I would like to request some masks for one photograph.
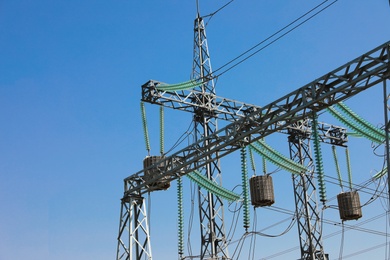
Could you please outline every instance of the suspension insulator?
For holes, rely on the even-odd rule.
[[[263,175],[259,176],[255,176],[251,177],[249,181],[250,185],[251,200],[251,204],[256,207],[266,206],[270,206],[275,203],[273,184],[272,177],[269,175]]]
[[[249,152],[251,164],[252,170],[255,175],[256,172],[256,167],[254,158],[252,149],[249,149]]]
[[[150,191],[161,190],[166,190],[170,187],[170,183],[168,178],[166,177],[162,177],[164,173],[165,167],[166,166],[162,163],[157,163],[163,159],[163,157],[161,156],[148,156],[143,160],[144,172],[144,181],[147,182],[151,182],[147,184],[150,190]],[[148,168],[152,166],[154,166],[152,168]]]
[[[146,149],[148,152],[149,154],[150,150],[150,145],[148,132],[147,123],[145,108],[145,106],[143,102],[140,103],[140,104],[142,120],[143,126],[144,134]]]
[[[343,190],[342,177],[340,171],[339,165],[336,152],[336,148],[333,144],[332,146],[332,150],[335,164],[336,170],[338,177],[339,184],[341,188],[341,190]]]
[[[242,176],[243,196],[243,225],[245,229],[248,229],[250,225],[249,205],[248,183],[247,171],[246,152],[246,147],[242,147],[244,148],[241,148],[241,162]]]
[[[349,191],[351,192],[347,192],[341,193],[337,195],[338,205],[339,209],[340,219],[344,220],[356,220],[362,217],[362,213],[359,195],[360,194],[356,191]]]
[[[350,161],[349,151],[348,148],[345,151],[346,155],[347,165],[348,176],[349,182],[349,187],[352,191],[353,186],[352,183],[352,173]]]
[[[315,159],[316,169],[318,177],[318,181],[320,200],[321,202],[325,203],[326,199],[326,190],[324,178],[324,172],[323,165],[322,156],[319,137],[318,132],[318,128],[317,115],[313,115],[313,124],[312,129],[313,137],[314,149]]]
[[[163,155],[164,153],[164,109],[162,105],[160,108],[160,154]]]
[[[181,177],[180,176],[177,180],[177,191],[178,211],[178,253],[181,258],[184,253],[184,223],[183,204],[183,186]]]

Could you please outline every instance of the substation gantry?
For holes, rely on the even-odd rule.
[[[164,90],[161,83],[157,81],[149,81],[142,86],[142,101],[192,113],[194,117],[196,138],[194,143],[168,156],[162,157],[151,165],[124,179],[124,194],[121,200],[121,208],[117,252],[117,259],[135,260],[152,259],[148,220],[144,195],[149,192],[162,189],[171,182],[196,170],[201,172],[210,180],[218,183],[221,178],[219,159],[275,132],[283,132],[289,134],[290,157],[301,164],[310,166],[312,159],[308,142],[313,126],[318,129],[320,142],[344,146],[347,140],[345,129],[322,123],[312,124],[317,113],[382,82],[386,89],[386,80],[390,79],[390,42],[385,43],[365,54],[330,72],[308,84],[263,107],[256,106],[216,96],[206,38],[205,30],[202,18],[198,15],[195,21],[193,80],[194,89],[188,90]],[[301,253],[301,259],[326,259],[322,244],[320,221],[317,207],[316,190],[314,182],[314,170],[293,177],[295,202]],[[199,212],[201,228],[201,250],[200,259],[230,259],[227,250],[223,219],[223,201],[217,196],[199,188]],[[226,120],[230,123],[219,130],[216,126],[216,118]],[[388,138],[388,124],[386,120],[386,133]]]

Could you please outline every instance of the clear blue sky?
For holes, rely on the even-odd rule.
[[[189,80],[192,66],[193,22],[196,14],[195,1],[137,1],[131,0],[95,1],[1,0],[0,6],[0,260],[37,259],[115,259],[120,209],[124,178],[140,170],[145,153],[139,105],[142,84],[151,79],[172,83]],[[218,95],[259,105],[265,105],[383,43],[390,40],[390,8],[388,0],[340,0],[331,7],[274,44],[219,78],[216,91]],[[323,1],[242,1],[236,0],[212,18],[206,28],[213,69],[219,67],[256,44]],[[176,186],[173,182],[171,190],[152,194],[150,207],[153,259],[177,259],[176,224]],[[354,182],[361,183],[382,167],[382,159],[374,155],[369,140],[353,139],[350,144]],[[363,93],[347,102],[357,113],[375,125],[383,125],[382,91],[380,87]],[[287,234],[279,238],[256,237],[256,259],[264,259],[281,251],[299,246],[297,229],[295,225]],[[358,231],[347,231],[344,237],[344,256],[388,242],[384,236]],[[166,145],[167,149],[186,131],[191,119],[190,115],[175,111],[166,111]],[[274,175],[276,206],[294,211],[291,175],[281,171]],[[240,183],[240,163],[237,155],[232,155],[222,161],[224,187],[231,189]],[[259,230],[289,217],[283,213],[258,208],[256,220]],[[158,108],[148,104],[147,109],[153,154],[158,154]],[[363,208],[362,222],[385,212],[382,201],[377,200]],[[340,234],[324,240],[325,251],[331,255],[330,259],[338,259],[341,238]],[[269,143],[288,157],[287,136],[277,134],[269,138]],[[386,247],[380,247],[351,259],[385,259]],[[202,14],[209,14],[229,1],[200,1]],[[336,177],[329,147],[323,145],[323,152],[326,170],[330,176]],[[382,217],[361,227],[383,232],[387,231],[386,218]],[[186,232],[191,211],[190,193],[186,192],[184,201]],[[324,218],[340,223],[337,210],[331,208],[324,211]],[[197,223],[195,219],[191,241],[194,254],[198,253]],[[300,251],[296,250],[273,259],[298,259]],[[328,197],[332,198],[341,191],[336,185],[329,183]],[[324,224],[324,235],[341,230],[339,226]],[[279,234],[289,223],[285,222],[264,233]],[[244,232],[239,221],[234,239],[239,239]],[[226,208],[227,228],[230,228],[231,213]],[[363,204],[371,195],[361,195]],[[186,181],[185,191],[189,190],[190,184]],[[340,149],[340,160],[345,160]],[[325,115],[323,120],[333,120]],[[235,244],[229,250],[234,253]],[[262,161],[258,157],[259,169]],[[269,165],[270,172],[275,166]],[[346,168],[343,173],[346,180]]]

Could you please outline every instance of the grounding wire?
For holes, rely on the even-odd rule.
[[[226,69],[214,77],[218,77],[237,66],[250,58],[261,51],[277,41],[289,33],[302,25],[313,18],[317,15],[325,10],[338,1],[339,0],[335,0],[329,4],[318,11],[304,20],[285,32],[267,44],[236,63]],[[222,69],[232,63],[244,56],[261,45],[294,24],[317,9],[330,0],[326,0],[321,3],[304,14],[273,34],[251,48],[230,61],[225,64],[214,71],[214,75],[218,71]]]

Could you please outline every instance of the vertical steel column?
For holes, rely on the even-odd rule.
[[[387,167],[387,182],[388,188],[389,204],[390,206],[390,152],[390,143],[389,139],[390,135],[390,125],[389,118],[390,102],[389,104],[390,97],[388,93],[387,86],[387,80],[389,79],[390,75],[386,75],[388,79],[384,78],[383,83],[383,90],[384,106],[385,134],[386,163]],[[390,45],[388,45],[388,50],[387,54],[389,60],[390,58]],[[388,74],[390,73],[390,62],[388,65]],[[390,211],[390,209],[387,210]]]
[[[317,205],[316,190],[314,180],[314,170],[313,161],[310,148],[310,135],[308,119],[294,125],[302,131],[289,129],[289,137],[288,137],[291,159],[309,168],[307,172],[303,172],[298,176],[292,174],[295,201],[297,222],[301,253],[301,260],[306,260],[327,259],[324,253],[322,242],[322,235],[320,221],[320,216],[318,212]]]
[[[127,195],[126,190],[127,183],[125,181],[125,194],[121,201],[121,208],[118,240],[116,260],[152,260],[152,253],[150,241],[149,226],[146,208],[145,199],[137,194]]]
[[[208,50],[205,28],[203,20],[198,13],[194,23],[194,57],[193,64],[192,79],[204,83],[196,90],[199,91],[194,102],[201,106],[194,106],[194,118],[195,126],[194,133],[196,141],[212,134],[217,130],[217,119],[213,112],[215,100],[215,88],[212,76],[212,72],[210,58]],[[198,192],[200,224],[201,246],[200,259],[229,259],[227,249],[224,222],[223,201],[217,196],[199,187]],[[220,163],[218,157],[218,152],[200,159],[209,162],[203,168],[197,169],[209,179],[221,185],[221,176]],[[206,141],[201,145],[204,147],[209,147],[209,143]]]

